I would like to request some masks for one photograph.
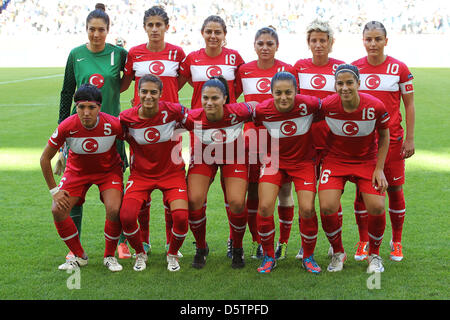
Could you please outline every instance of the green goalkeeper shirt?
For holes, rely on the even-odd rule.
[[[61,92],[59,118],[58,123],[60,123],[70,115],[76,112],[75,106],[71,109],[73,96],[77,88],[84,83],[90,83],[97,86],[102,91],[102,100],[101,111],[117,117],[121,111],[120,102],[120,72],[123,71],[127,55],[127,51],[123,48],[106,43],[104,50],[100,52],[94,53],[89,50],[85,44],[72,49],[69,55],[66,66],[62,91]]]

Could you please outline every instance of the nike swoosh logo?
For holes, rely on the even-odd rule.
[[[307,67],[305,68],[299,68],[300,72],[301,71],[308,69]]]
[[[77,63],[78,62],[85,60],[85,58],[81,58],[77,59]]]
[[[270,119],[274,117],[274,115],[270,116],[266,116],[265,119]]]
[[[122,184],[120,182],[112,181],[112,184]]]
[[[305,180],[304,185],[310,185],[314,183],[312,182],[306,182]]]
[[[201,61],[200,59],[194,59],[194,62],[197,63]]]
[[[244,75],[248,75],[249,74],[253,72],[244,72]]]
[[[337,112],[329,112],[329,114],[330,116],[338,114]]]
[[[180,192],[185,192],[187,190],[181,189],[177,190]]]
[[[396,181],[402,178],[402,176],[398,177],[394,177],[393,180]]]
[[[237,170],[236,168],[235,173],[243,173],[246,171],[241,170]]]
[[[76,133],[80,130],[75,130],[77,131],[69,131],[70,136],[71,135]]]
[[[140,59],[143,55],[140,55],[135,57],[136,59]]]

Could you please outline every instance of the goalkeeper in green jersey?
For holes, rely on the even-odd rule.
[[[82,84],[89,83],[94,85],[101,90],[103,99],[101,109],[104,112],[117,117],[121,111],[120,100],[120,93],[121,71],[123,71],[126,60],[127,52],[124,48],[106,43],[106,38],[108,34],[110,25],[110,19],[106,12],[103,4],[97,3],[94,11],[90,12],[86,19],[86,29],[88,38],[88,42],[71,50],[66,65],[63,86],[61,92],[58,124],[75,112],[75,107],[72,108],[72,102],[74,93]],[[70,214],[80,234],[83,208],[76,205],[72,210]],[[61,150],[55,170],[55,174],[60,174],[64,171],[65,163],[64,154],[67,154],[67,150]],[[128,164],[125,149],[123,141],[117,141],[116,145],[119,153],[124,163],[124,171]]]

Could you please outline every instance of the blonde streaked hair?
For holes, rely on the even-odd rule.
[[[310,37],[312,32],[321,32],[326,33],[331,44],[333,44],[334,40],[334,34],[333,30],[327,21],[319,20],[320,19],[315,19],[308,25],[306,29],[307,35],[307,41],[309,44]]]

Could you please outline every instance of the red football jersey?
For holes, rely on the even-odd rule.
[[[258,69],[257,60],[244,64],[239,68],[236,83],[237,87],[241,88],[246,102],[252,101],[263,102],[264,100],[272,98],[271,89],[271,78],[278,72],[286,71],[292,73],[295,77],[295,74],[291,65],[275,59],[275,62],[273,67],[269,69]]]
[[[296,72],[299,85],[300,94],[304,94],[318,97],[322,99],[331,94],[335,93],[335,87],[334,89],[335,79],[334,74],[338,65],[345,63],[344,61],[338,60],[330,57],[328,64],[324,66],[318,66],[314,65],[311,58],[307,59],[301,59],[296,62],[294,66],[295,72]]]
[[[244,122],[251,120],[253,111],[250,105],[246,103],[234,103],[223,105],[224,112],[222,120],[213,122],[208,120],[203,109],[195,109],[190,111],[185,123],[184,127],[188,130],[193,132],[194,142],[191,151],[191,162],[211,164],[245,163],[244,142],[242,132]]]
[[[299,85],[300,94],[304,94],[314,96],[322,99],[331,94],[335,94],[335,71],[338,65],[345,63],[344,61],[338,60],[330,57],[327,65],[321,66],[314,65],[311,58],[307,59],[301,59],[296,62],[294,66]],[[312,128],[313,144],[318,149],[325,149],[327,143],[328,129],[324,121],[313,122]]]
[[[138,84],[141,77],[147,74],[153,74],[158,76],[163,83],[163,87],[161,101],[167,101],[177,103],[179,102],[178,91],[178,80],[177,80],[180,62],[186,57],[185,53],[181,47],[173,45],[169,43],[165,43],[165,48],[159,52],[152,52],[147,49],[147,45],[146,43],[133,47],[129,50],[125,66],[124,73],[127,75],[135,75],[134,106],[140,105],[138,88]]]
[[[133,173],[137,172],[147,178],[155,178],[165,176],[172,173],[177,170],[184,170],[184,163],[181,154],[182,147],[181,142],[181,135],[175,131],[178,124],[182,123],[187,115],[187,108],[179,104],[163,101],[159,101],[159,112],[153,117],[149,119],[143,119],[139,117],[138,112],[140,106],[135,107],[122,111],[119,118],[121,123],[126,129],[126,140],[130,146],[130,152],[132,155],[130,170]]]
[[[402,118],[400,108],[401,94],[405,94],[414,92],[413,83],[413,76],[406,65],[400,61],[388,56],[382,64],[375,66],[369,64],[366,57],[360,59],[352,63],[359,68],[361,83],[359,91],[373,95],[382,101],[391,117],[390,124],[390,136],[391,140],[402,140],[403,136],[403,129],[401,125]]]
[[[383,103],[378,99],[368,94],[359,93],[360,99],[360,103],[357,109],[350,113],[344,110],[340,96],[336,94],[326,97],[322,102],[321,116],[324,118],[330,130],[329,141],[329,150],[326,158],[330,158],[352,162],[356,162],[376,160],[378,151],[377,138],[377,130],[381,129],[385,129],[389,127],[389,115]]]
[[[53,134],[48,141],[49,146],[57,149],[61,147],[65,141],[69,148],[69,152],[65,170],[70,170],[81,175],[95,173],[110,172],[114,167],[122,165],[122,161],[116,149],[116,139],[123,139],[123,132],[122,127],[118,118],[102,112],[98,114],[98,121],[94,128],[88,129],[83,126],[77,114],[72,115],[61,122]]]
[[[235,81],[237,70],[244,61],[240,55],[236,50],[230,49],[223,47],[221,54],[215,57],[208,57],[204,48],[190,53],[182,62],[180,66],[180,74],[189,79],[191,79],[193,87],[193,94],[191,102],[191,108],[193,109],[202,107],[201,102],[201,91],[203,84],[213,76],[217,76],[222,75],[227,80],[230,94],[230,103],[236,103],[235,90]]]
[[[293,108],[288,112],[282,113],[276,109],[273,99],[268,99],[256,106],[254,114],[254,120],[256,125],[262,125],[267,129],[271,139],[277,139],[278,148],[274,142],[270,146],[270,155],[273,160],[276,155],[275,152],[278,152],[279,162],[279,168],[284,169],[295,169],[303,161],[313,160],[314,153],[310,128],[314,117],[321,107],[321,102],[319,98],[305,95],[296,95]]]

